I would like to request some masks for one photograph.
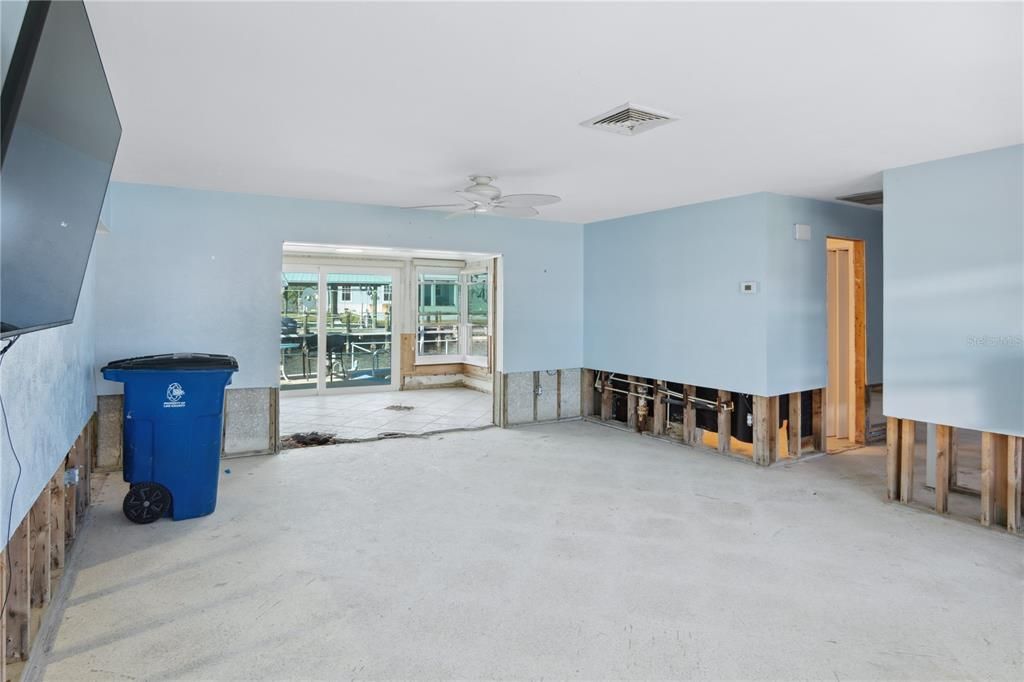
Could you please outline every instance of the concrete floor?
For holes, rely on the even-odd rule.
[[[204,519],[134,527],[120,515],[121,481],[107,483],[70,561],[70,597],[53,607],[55,628],[41,639],[49,650],[35,661],[29,680],[147,679],[534,678],[930,679],[1022,677],[1022,540],[883,501],[884,459],[849,453],[766,469],[595,425],[576,422],[507,430],[497,429],[310,449],[225,463],[218,512]]]
[[[396,392],[342,393],[319,396],[294,396],[283,394],[280,403],[280,431],[282,436],[298,432],[318,431],[332,433],[341,438],[372,438],[383,432],[420,433],[457,428],[475,428],[492,424],[492,395],[465,388],[439,388]],[[394,409],[398,406],[408,409]]]

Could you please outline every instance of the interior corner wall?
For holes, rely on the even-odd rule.
[[[103,237],[98,253],[97,286],[97,368],[111,360],[137,355],[182,351],[224,353],[236,356],[241,367],[231,386],[249,388],[278,386],[279,370],[281,244],[287,241],[502,254],[504,340],[498,361],[505,372],[581,366],[582,328],[582,227],[575,224],[482,217],[446,220],[443,213],[331,202],[113,182],[109,208],[110,234]],[[121,385],[96,377],[100,393],[120,393]]]
[[[866,341],[867,384],[882,384],[883,298],[883,259],[882,212],[876,209],[774,194],[766,197],[768,208],[767,273],[763,294],[767,309],[767,395],[776,395],[823,387],[827,384],[828,342],[826,295],[826,237],[842,237],[864,241],[865,255]],[[800,240],[795,238],[795,224],[810,225],[810,240]]]
[[[764,282],[767,275],[766,256],[768,194],[753,194],[588,224],[584,228],[584,367],[767,396],[766,316],[763,293],[742,294],[739,283],[746,281]]]
[[[883,411],[888,416],[1024,437],[1024,208],[1024,146],[1018,145],[891,170],[884,172],[885,262],[885,343]]]
[[[0,370],[0,381],[10,438],[0,432],[0,546],[7,543],[8,512],[11,507],[11,493],[18,482],[11,517],[11,532],[28,511],[78,437],[96,408],[96,393],[93,373],[95,328],[94,317],[96,294],[95,279],[96,264],[95,247],[87,269],[73,324],[24,334],[6,355]],[[18,474],[18,459],[21,466],[20,480]]]

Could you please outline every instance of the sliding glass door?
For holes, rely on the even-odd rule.
[[[285,265],[282,273],[281,390],[321,392],[367,388],[385,389],[397,387],[398,369],[393,362],[396,343],[395,322],[398,312],[394,307],[399,271],[385,268],[326,265],[313,266]]]

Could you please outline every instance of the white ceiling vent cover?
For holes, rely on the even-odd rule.
[[[597,130],[601,130],[630,136],[638,134],[671,122],[677,120],[677,116],[627,102],[626,103],[600,115],[582,122],[580,125]]]

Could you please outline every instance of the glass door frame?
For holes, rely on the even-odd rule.
[[[378,263],[370,264],[353,259],[317,259],[300,256],[285,257],[280,272],[316,273],[318,290],[317,323],[316,387],[281,391],[281,396],[301,396],[345,394],[399,390],[401,381],[400,329],[406,303],[401,296],[403,270],[401,266],[386,266]],[[345,386],[329,387],[326,373],[327,361],[328,277],[332,274],[362,274],[391,276],[391,315],[390,354],[391,374],[390,383],[361,386]]]

